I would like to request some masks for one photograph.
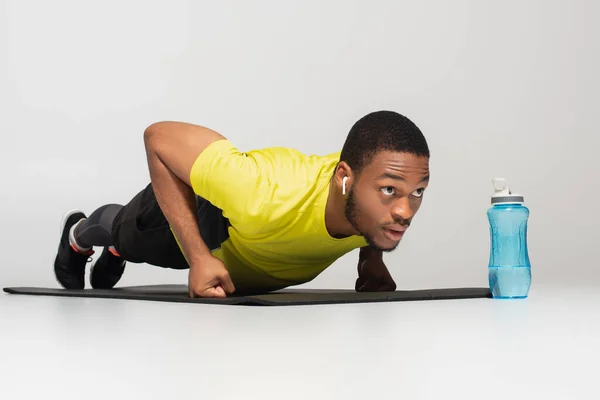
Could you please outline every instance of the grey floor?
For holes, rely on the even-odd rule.
[[[0,398],[32,399],[53,396],[62,399],[335,399],[362,398],[446,399],[455,396],[460,399],[597,399],[597,360],[600,355],[600,289],[589,287],[533,287],[529,300],[505,301],[482,299],[363,304],[255,308],[251,307],[26,296],[0,294]]]

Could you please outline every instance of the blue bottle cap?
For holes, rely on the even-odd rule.
[[[524,204],[524,198],[521,194],[512,193],[509,189],[506,180],[503,178],[493,178],[492,181],[495,191],[491,198],[491,204]]]

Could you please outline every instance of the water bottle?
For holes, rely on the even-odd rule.
[[[510,192],[505,178],[493,178],[492,182],[494,186],[494,193],[491,199],[492,206],[487,211],[490,229],[491,243],[488,270],[488,276],[490,288],[493,298],[502,299],[527,298],[531,283],[531,268],[528,251],[527,240],[527,225],[530,211],[524,204],[524,196]]]

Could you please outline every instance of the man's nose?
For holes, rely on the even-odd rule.
[[[409,221],[413,217],[414,213],[409,200],[408,195],[400,198],[393,204],[392,211],[393,218],[397,221],[405,221],[403,220]]]

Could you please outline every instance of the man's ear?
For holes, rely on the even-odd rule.
[[[335,175],[335,179],[336,185],[341,192],[343,189],[344,183],[344,179],[346,178],[345,182],[346,190],[346,194],[351,186],[353,181],[353,174],[351,169],[347,163],[342,161],[337,164]]]

